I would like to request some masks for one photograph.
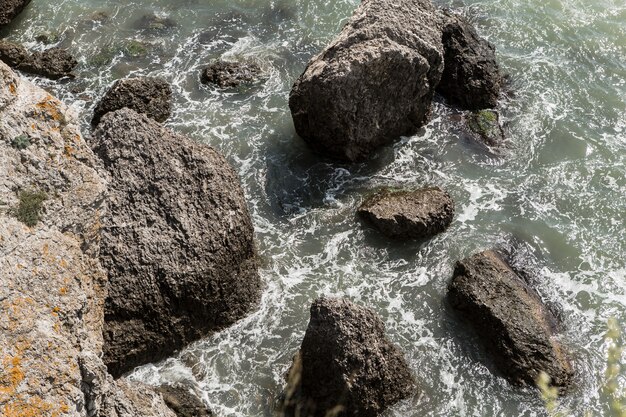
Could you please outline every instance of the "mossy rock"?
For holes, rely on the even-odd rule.
[[[31,144],[30,139],[27,135],[22,135],[15,137],[11,142],[11,146],[16,149],[21,150],[23,150],[27,148]]]
[[[48,31],[37,34],[35,37],[35,40],[40,43],[42,43],[45,45],[50,45],[59,43],[61,40],[62,35],[60,32],[56,31]]]
[[[48,198],[47,194],[43,191],[25,190],[19,193],[19,205],[11,211],[15,218],[16,218],[27,226],[32,227],[38,224],[42,216],[43,204]]]
[[[491,146],[500,145],[504,139],[504,132],[499,121],[499,115],[496,111],[490,110],[482,110],[470,113],[467,117],[467,123],[470,131],[479,136],[486,144]]]
[[[129,40],[123,45],[122,50],[125,54],[125,55],[136,58],[140,57],[144,57],[148,55],[150,48],[150,44],[145,43],[140,41],[131,39]]]

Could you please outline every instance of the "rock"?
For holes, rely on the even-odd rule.
[[[448,289],[448,298],[450,303],[460,316],[469,321],[478,334],[500,371],[513,383],[534,385],[540,371],[548,372],[554,385],[563,389],[570,385],[573,375],[573,370],[564,348],[555,338],[554,330],[557,326],[558,320],[544,305],[537,293],[512,270],[495,251],[484,251],[456,263],[453,278]]]
[[[138,29],[143,30],[155,32],[164,32],[177,26],[176,20],[168,17],[160,17],[153,13],[142,16],[135,24]]]
[[[394,191],[384,190],[375,194],[366,200],[357,211],[359,215],[388,237],[402,239],[427,238],[442,232],[451,224],[454,216],[454,202],[448,193],[437,187],[429,187],[414,191]]]
[[[103,220],[101,260],[108,273],[109,283],[105,311],[104,359],[111,374],[117,376],[139,365],[160,360],[189,343],[216,330],[227,327],[243,317],[255,306],[260,296],[260,282],[253,239],[253,228],[245,199],[237,175],[224,158],[211,148],[173,133],[147,117],[125,107],[104,116],[93,136],[93,148],[110,175],[109,198],[109,211]]]
[[[57,79],[65,77],[74,77],[73,70],[78,64],[75,58],[67,51],[60,48],[54,47],[41,52],[35,52],[26,60],[21,63],[17,68],[25,72],[53,79]]]
[[[170,386],[165,385],[157,388],[157,391],[163,395],[163,398],[168,407],[173,410],[178,417],[208,417],[213,415],[206,407],[200,398],[199,398],[188,389],[187,388]]]
[[[209,65],[202,71],[201,78],[201,82],[205,84],[214,84],[222,88],[228,88],[237,87],[243,84],[250,84],[256,81],[259,77],[261,73],[261,69],[256,63],[247,63],[218,61]]]
[[[29,4],[31,0],[0,0],[0,27],[8,25],[16,16],[22,12],[25,7]]]
[[[392,2],[364,0],[336,39],[318,55],[312,58],[304,72],[295,83],[288,99],[296,131],[312,148],[325,155],[348,161],[362,160],[377,148],[401,136],[415,133],[426,121],[429,115],[433,94],[443,71],[443,50],[438,16],[430,0],[401,0]]]
[[[163,122],[171,115],[171,110],[172,90],[168,83],[163,78],[147,77],[140,77],[138,78],[130,78],[116,81],[99,102],[94,111],[94,116],[92,120],[92,126],[97,126],[101,118],[106,114],[126,107],[141,113],[145,114],[149,117],[159,122]]]
[[[368,417],[377,416],[394,403],[415,393],[415,382],[402,352],[386,338],[384,323],[372,310],[358,306],[345,299],[331,298],[322,298],[315,301],[311,307],[311,318],[298,356],[290,373],[290,381],[298,386],[287,387],[286,407],[288,415],[307,417],[333,415],[333,411],[342,410],[338,415]]]
[[[9,66],[14,68],[18,66],[23,62],[29,58],[29,53],[26,48],[19,44],[7,41],[3,39],[0,42],[0,59]]]
[[[484,39],[479,37],[473,26],[464,18],[447,11],[443,11],[443,36],[442,40],[445,53],[445,68],[437,89],[448,101],[469,110],[478,110],[488,108],[494,108],[497,104],[503,80],[495,57],[495,47]]]
[[[102,352],[106,275],[98,260],[101,215],[105,210],[106,179],[98,170],[95,157],[81,135],[78,116],[61,102],[25,79],[20,79],[4,62],[0,65],[0,206],[14,207],[20,204],[19,196],[23,190],[39,190],[47,195],[37,221],[28,226],[10,210],[0,209],[0,360],[2,364],[0,375],[0,408],[2,416],[127,417],[173,417],[159,396],[130,382],[112,380],[101,358]],[[107,404],[119,404],[118,398],[123,398],[127,407],[135,409],[138,413],[113,413]],[[142,407],[133,401],[152,395],[151,407]],[[27,146],[15,146],[15,138],[28,137]],[[125,384],[125,393],[120,391],[120,384]]]
[[[474,138],[487,145],[493,147],[501,146],[505,140],[504,131],[500,125],[498,112],[491,110],[481,110],[466,114],[465,120],[468,128]]]

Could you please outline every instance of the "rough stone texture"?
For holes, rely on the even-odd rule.
[[[101,358],[106,276],[98,260],[99,236],[106,182],[95,168],[95,158],[81,136],[77,116],[47,92],[20,78],[6,64],[0,63],[0,413],[3,417],[54,416],[90,417],[95,416],[123,416],[110,413],[106,406],[111,397],[123,395],[107,372]],[[34,227],[27,227],[15,218],[11,209],[19,205],[18,196],[22,190],[40,190],[47,194],[40,220]],[[122,415],[128,417],[132,415],[171,417],[171,413],[157,395],[153,394],[153,408],[135,407],[140,413]],[[16,137],[28,137],[25,147],[14,147]],[[129,386],[127,391],[137,398],[143,398],[148,394],[136,392]]]
[[[132,109],[137,112],[145,114],[149,117],[159,122],[163,122],[171,115],[171,109],[172,91],[170,86],[163,78],[147,77],[141,77],[139,78],[131,78],[116,81],[103,97],[96,107],[92,121],[92,126],[97,126],[101,118],[106,114],[126,107]]]
[[[499,113],[491,110],[479,110],[481,111],[471,112],[465,116],[465,122],[470,133],[473,138],[491,147],[497,147],[503,145],[505,139],[504,130],[500,124]]]
[[[202,71],[201,78],[201,82],[205,84],[214,84],[222,88],[228,88],[237,87],[243,84],[250,84],[256,81],[259,77],[261,73],[261,69],[256,63],[247,63],[218,61],[209,65]]]
[[[29,4],[31,0],[0,0],[0,27],[7,25],[19,14],[22,12],[25,7]]]
[[[544,371],[550,375],[555,386],[565,388],[570,384],[574,372],[564,349],[555,338],[554,331],[557,325],[557,319],[544,305],[535,291],[531,288],[493,251],[486,251],[474,255],[457,263],[452,281],[449,286],[448,297],[451,305],[463,318],[468,320],[479,335],[500,371],[513,383],[534,385],[540,371]]]
[[[331,412],[341,406],[342,412],[338,415],[368,417],[377,416],[391,405],[415,392],[415,382],[402,352],[386,338],[384,324],[377,314],[371,310],[354,304],[347,300],[335,298],[323,298],[315,301],[311,307],[311,318],[303,340],[299,356],[296,360],[299,367],[299,385],[294,396],[294,402],[287,405],[287,414],[301,417],[335,415]]]
[[[168,407],[173,410],[178,417],[208,417],[213,415],[206,407],[200,398],[199,398],[188,389],[183,387],[165,386],[161,386],[156,389],[157,391],[162,394],[164,400]]]
[[[213,331],[230,325],[247,314],[260,298],[260,286],[253,237],[253,228],[243,193],[237,175],[224,158],[211,148],[175,134],[147,117],[126,108],[104,116],[94,134],[93,148],[110,174],[109,214],[103,219],[101,259],[109,278],[109,293],[105,308],[105,361],[110,372],[115,376],[132,369],[138,365],[162,359],[187,344]]]
[[[428,119],[433,95],[443,71],[443,50],[441,42],[440,18],[429,0],[364,0],[336,39],[318,55],[311,59],[304,72],[295,83],[290,95],[289,103],[296,131],[312,148],[325,155],[344,160],[354,161],[366,158],[373,150],[401,136],[414,133]]]
[[[0,59],[5,63],[11,67],[16,67],[29,58],[29,54],[26,48],[19,44],[7,41],[3,39],[0,42]]]
[[[479,37],[472,25],[466,19],[445,10],[442,14],[443,20],[443,36],[442,40],[445,53],[445,67],[438,90],[448,101],[469,110],[478,110],[486,108],[494,108],[497,104],[502,82],[502,77],[495,56],[495,47],[484,39]]]
[[[429,187],[414,191],[392,191],[384,190],[367,199],[358,210],[358,214],[382,233],[392,238],[402,239],[421,238],[427,238],[442,232],[451,224],[454,216],[454,202],[448,193],[437,187]]]

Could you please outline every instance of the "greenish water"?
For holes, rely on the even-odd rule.
[[[250,203],[267,287],[260,310],[232,328],[197,343],[173,359],[137,370],[132,376],[150,383],[181,380],[199,389],[208,405],[220,416],[272,416],[273,400],[282,389],[283,375],[302,339],[312,299],[323,294],[343,295],[374,308],[384,317],[391,339],[403,348],[420,385],[420,394],[392,408],[387,416],[541,416],[546,415],[534,391],[513,387],[496,374],[474,336],[458,323],[443,301],[455,260],[515,238],[536,260],[537,285],[544,298],[555,303],[564,321],[563,340],[573,353],[577,376],[576,388],[562,400],[579,417],[588,409],[598,416],[609,416],[598,393],[605,367],[603,334],[609,316],[626,325],[626,6],[623,0],[512,0],[436,2],[457,8],[476,24],[481,34],[494,43],[503,69],[511,75],[514,96],[503,103],[502,116],[510,143],[501,155],[494,155],[456,133],[453,113],[440,104],[435,104],[432,122],[419,133],[380,151],[368,164],[341,165],[318,158],[295,135],[287,106],[289,89],[309,59],[337,33],[358,2],[354,0],[233,1],[189,0],[144,2],[105,0],[36,0],[5,35],[36,48],[45,47],[34,39],[43,32],[58,36],[58,44],[68,47],[81,61],[78,80],[60,84],[36,79],[76,108],[87,122],[96,100],[113,80],[131,75],[162,75],[174,85],[176,114],[166,123],[173,129],[220,149],[238,170]],[[447,189],[457,201],[457,214],[450,231],[427,242],[387,243],[361,224],[353,213],[370,189],[385,185],[421,186],[434,183]],[[269,75],[265,83],[248,91],[222,92],[199,85],[201,65],[219,57],[256,60]],[[178,26],[162,32],[137,30],[135,23],[142,15],[153,11],[176,20]],[[112,18],[96,25],[88,18],[101,10]]]

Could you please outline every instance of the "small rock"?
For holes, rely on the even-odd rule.
[[[183,387],[164,385],[157,388],[156,391],[162,394],[165,404],[179,417],[208,417],[213,415],[206,407],[200,398],[195,395],[188,389]]]
[[[29,54],[25,47],[19,44],[11,42],[4,40],[0,40],[0,59],[9,66],[14,68],[18,66],[23,62],[29,59]]]
[[[65,77],[74,77],[73,70],[78,64],[77,60],[67,51],[64,49],[54,47],[41,52],[35,52],[26,60],[21,63],[17,68],[20,70],[33,74],[42,76],[53,79],[57,79]]]
[[[544,371],[551,377],[553,385],[562,389],[566,388],[572,383],[573,369],[565,350],[555,337],[554,330],[558,324],[558,320],[543,303],[537,293],[494,251],[486,251],[457,262],[452,280],[448,289],[448,299],[451,305],[463,319],[467,319],[482,340],[500,371],[513,383],[534,385],[540,372]]]
[[[504,141],[504,131],[500,125],[498,112],[491,110],[479,110],[481,111],[472,112],[467,115],[465,119],[468,127],[473,136],[487,145],[493,147],[502,145]]]
[[[138,29],[150,31],[155,32],[163,32],[168,30],[177,26],[176,21],[171,18],[167,17],[161,17],[153,13],[142,16],[138,21],[137,20],[135,25]]]
[[[448,101],[469,110],[476,110],[496,107],[502,83],[502,77],[495,56],[495,46],[479,36],[473,26],[464,18],[449,11],[443,11],[444,20],[442,41],[445,54],[445,62],[443,74],[437,89]]]
[[[0,3],[0,27],[7,25],[19,14],[22,12],[25,7],[29,4],[31,0],[2,0]]]
[[[368,417],[377,416],[393,404],[415,393],[415,381],[402,352],[386,338],[384,322],[372,310],[354,304],[348,300],[336,298],[321,298],[314,302],[310,310],[311,318],[299,353],[290,372],[284,405],[287,416],[318,417],[333,415]]]
[[[145,114],[149,117],[159,122],[164,122],[171,115],[171,105],[172,91],[170,85],[163,78],[145,77],[131,78],[116,81],[101,100],[96,107],[92,121],[92,126],[97,126],[101,118],[107,113],[118,110],[125,107],[135,110],[136,112]]]
[[[454,216],[454,202],[448,193],[437,187],[430,187],[414,191],[394,191],[384,190],[367,199],[358,210],[359,215],[388,237],[402,239],[427,238],[442,232],[451,224]]]
[[[225,88],[237,87],[243,84],[250,84],[257,80],[261,73],[261,68],[255,63],[228,62],[224,61],[218,61],[209,65],[202,71],[201,78],[201,82],[205,84],[214,84],[220,87]]]

